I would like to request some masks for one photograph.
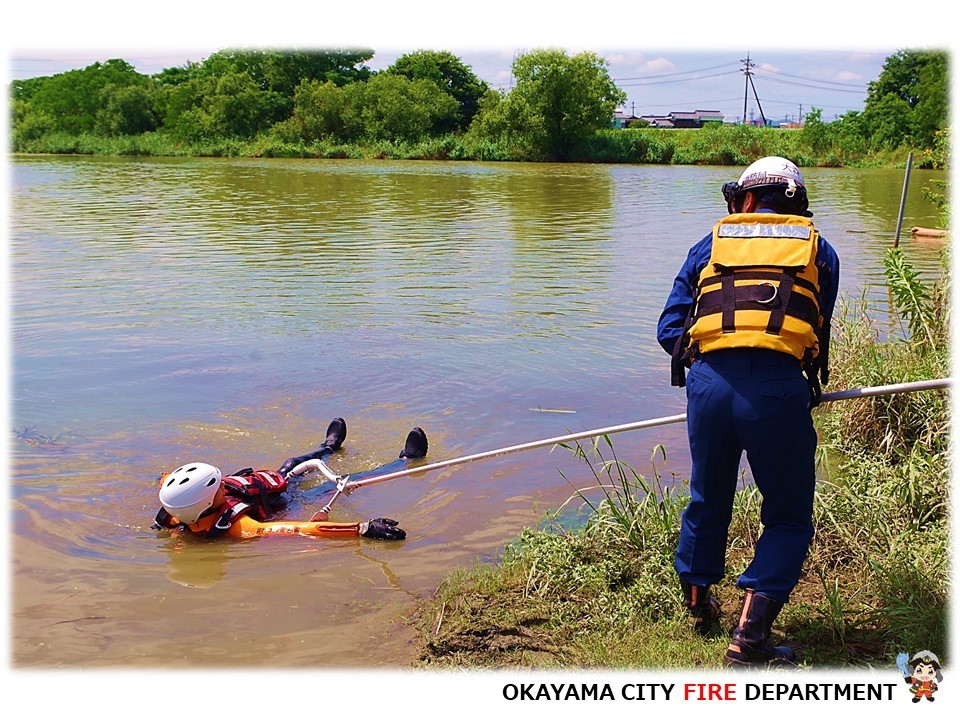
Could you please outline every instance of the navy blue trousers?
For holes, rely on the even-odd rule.
[[[750,588],[777,601],[786,602],[798,581],[813,533],[812,521],[817,438],[809,408],[810,392],[796,359],[782,352],[752,349],[711,351],[697,359],[687,376],[687,424],[692,461],[691,500],[683,514],[674,567],[682,580],[700,587],[718,582],[724,575],[728,531],[742,454],[746,455],[755,484],[762,496],[761,515],[762,530],[752,561],[736,582],[741,589]]]

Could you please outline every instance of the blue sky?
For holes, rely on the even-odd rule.
[[[143,11],[118,0],[91,0],[81,5],[56,1],[43,4],[43,18],[20,3],[9,10],[7,80],[57,73],[120,56],[145,74],[205,58],[216,50],[232,47],[305,47],[364,46],[377,52],[370,64],[375,69],[385,68],[401,54],[418,49],[450,50],[495,88],[510,89],[510,66],[517,53],[545,47],[558,47],[570,52],[593,51],[608,61],[610,75],[629,96],[624,109],[640,114],[665,114],[673,110],[719,110],[732,122],[742,117],[747,95],[747,116],[793,120],[819,106],[826,120],[863,107],[867,84],[878,77],[886,57],[902,48],[952,46],[945,22],[937,23],[936,1],[927,0],[923,16],[873,7],[869,14],[824,0],[807,0],[801,4],[767,3],[735,6],[709,0],[679,0],[674,4],[616,4],[596,5],[490,0],[473,4],[420,0],[363,2],[361,15],[344,5],[293,3],[277,0],[268,5],[238,2],[228,5],[171,0]],[[753,87],[747,86],[743,60],[750,56]]]

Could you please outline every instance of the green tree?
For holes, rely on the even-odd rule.
[[[156,129],[159,122],[155,107],[155,93],[150,87],[139,85],[122,86],[108,85],[101,93],[101,106],[95,114],[94,130],[97,134],[111,136],[139,134]]]
[[[911,140],[913,135],[912,130],[913,112],[906,100],[896,94],[890,93],[885,95],[877,101],[864,113],[873,147],[894,149]]]
[[[376,140],[403,141],[416,141],[428,136],[440,134],[457,112],[459,103],[430,80],[411,80],[403,76],[382,73],[374,76],[365,83],[354,83],[343,88],[344,98],[341,114],[347,139],[364,137]]]
[[[12,81],[10,87],[10,98],[15,102],[28,102],[44,85],[53,79],[49,76],[38,77]]]
[[[53,78],[47,76],[13,81],[10,87],[10,94],[11,104],[10,111],[12,148],[16,149],[25,142],[39,138],[55,130],[57,126],[56,119],[48,108],[32,107],[30,100],[45,84]]]
[[[16,100],[13,105],[11,132],[11,149],[15,151],[22,147],[24,143],[38,139],[48,134],[56,131],[57,127],[56,119],[46,112],[38,111],[29,112],[25,103]]]
[[[322,82],[313,80],[302,82],[295,92],[294,101],[294,111],[291,123],[293,130],[305,141],[310,142],[331,137],[345,137],[344,110],[344,90],[331,81]]]
[[[950,121],[948,60],[945,52],[930,53],[926,63],[920,68],[917,86],[919,98],[914,110],[916,139],[925,147],[933,147],[939,132],[948,127]]]
[[[201,63],[165,70],[155,77],[163,90],[157,104],[165,128],[177,135],[193,139],[209,136],[249,138],[282,121],[284,135],[297,131],[300,121],[293,119],[298,89],[306,83],[331,83],[337,87],[364,80],[373,74],[363,63],[373,57],[373,51],[364,49],[333,49],[317,51],[289,51],[229,49],[214,53]],[[306,119],[310,137],[321,131],[307,112],[302,119]],[[304,95],[300,102],[308,104]]]
[[[199,63],[189,62],[186,65],[167,68],[152,76],[155,82],[161,86],[178,86],[186,83],[198,76],[200,67]]]
[[[598,131],[609,127],[615,108],[626,100],[626,94],[616,86],[610,77],[604,60],[592,52],[582,52],[571,57],[561,50],[544,49],[522,55],[513,62],[513,72],[516,82],[515,88],[499,102],[489,102],[476,130],[489,138],[502,141],[506,139],[522,148],[535,159],[556,160],[570,160],[578,147]]]
[[[447,51],[419,50],[399,57],[385,72],[389,74],[401,75],[413,80],[429,80],[453,97],[459,105],[459,109],[442,130],[447,131],[461,131],[467,129],[479,109],[481,100],[490,87],[476,76],[470,67],[463,63],[461,59]]]
[[[949,121],[947,55],[942,51],[920,50],[901,50],[887,58],[878,79],[870,84],[864,110],[868,130],[883,145],[895,147],[909,142],[922,147],[931,147],[938,131],[944,129]]]
[[[364,63],[373,57],[373,51],[366,49],[335,49],[311,51],[293,50],[289,51],[232,49],[219,51],[210,56],[203,62],[200,70],[201,74],[218,76],[240,72],[245,73],[263,90],[277,92],[291,99],[297,87],[304,81],[317,80],[323,82],[330,81],[339,86],[368,79],[372,73]]]
[[[871,145],[871,139],[868,128],[867,118],[860,111],[849,111],[833,122],[825,125],[825,129],[832,141],[835,153],[842,158],[860,158],[869,152]]]
[[[209,80],[201,98],[199,112],[199,127],[206,136],[249,138],[267,129],[281,118],[287,104],[282,94],[262,89],[247,72],[232,72]]]
[[[490,89],[480,101],[480,108],[466,135],[465,142],[475,155],[482,159],[519,158],[534,157],[537,152],[527,135],[522,131],[527,124],[521,103],[511,103],[507,101],[507,93]]]
[[[803,121],[803,127],[801,131],[803,140],[815,153],[820,153],[829,148],[831,140],[829,127],[822,119],[822,109],[814,107],[807,113]]]
[[[83,69],[70,71],[31,82],[25,81],[13,86],[14,101],[22,104],[15,111],[14,119],[29,123],[34,122],[30,116],[37,116],[50,131],[61,131],[75,134],[94,131],[97,115],[107,96],[118,88],[133,87],[149,88],[150,78],[139,73],[128,63],[120,59],[112,59],[102,63],[95,63]]]

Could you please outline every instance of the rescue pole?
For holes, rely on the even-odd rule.
[[[337,483],[337,489],[330,501],[324,506],[323,511],[327,513],[341,494],[350,494],[354,489],[395,479],[505,455],[589,438],[684,422],[687,418],[686,413],[668,416],[590,430],[505,447],[392,472],[351,482],[350,476],[338,476],[320,459],[308,460],[298,465],[291,471],[291,475],[301,475],[317,469],[330,480]],[[949,388],[952,384],[952,378],[937,379],[861,388],[825,393],[821,397],[821,403],[843,400]]]

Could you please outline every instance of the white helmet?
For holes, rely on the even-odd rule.
[[[159,493],[160,502],[166,511],[181,521],[189,524],[197,521],[200,515],[212,505],[221,484],[221,471],[212,465],[197,462],[181,466],[163,478]]]
[[[779,156],[767,156],[756,161],[745,169],[736,183],[726,183],[722,189],[724,197],[728,204],[728,209],[733,212],[732,201],[746,191],[767,187],[772,188],[782,188],[784,197],[799,210],[796,214],[809,216],[813,214],[807,212],[808,204],[804,181],[798,167],[791,161]]]

